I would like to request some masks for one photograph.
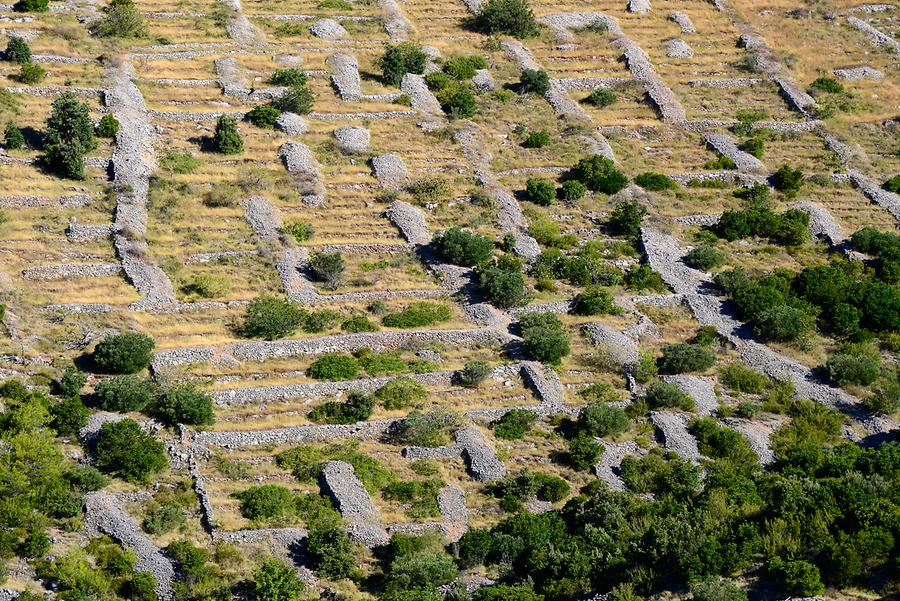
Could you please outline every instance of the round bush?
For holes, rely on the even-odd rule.
[[[251,302],[247,309],[240,331],[243,336],[253,338],[262,338],[268,340],[273,340],[293,334],[306,319],[307,313],[298,305],[290,300],[271,297],[260,297]]]
[[[791,341],[813,330],[815,326],[815,319],[800,309],[786,305],[780,304],[762,312],[755,321],[753,329],[755,335],[765,340],[784,341]]]
[[[218,118],[212,141],[212,146],[215,151],[219,153],[229,155],[240,154],[244,149],[244,144],[235,119],[223,115]]]
[[[591,470],[603,451],[603,447],[589,436],[581,435],[577,435],[569,441],[569,463],[576,469],[586,471]]]
[[[550,140],[550,134],[542,129],[541,131],[531,131],[522,143],[522,146],[526,148],[541,148],[548,144]]]
[[[453,264],[468,267],[474,266],[490,258],[493,251],[493,244],[486,237],[455,227],[435,234],[431,243],[436,253],[443,259]]]
[[[8,122],[4,129],[4,144],[7,150],[17,150],[22,149],[25,145],[25,139],[21,130],[12,122]]]
[[[443,71],[452,77],[458,80],[467,80],[473,78],[476,74],[477,70],[487,68],[487,62],[484,57],[476,55],[466,55],[453,57],[444,62]]]
[[[285,487],[271,484],[258,485],[239,492],[233,493],[233,497],[237,498],[240,502],[240,510],[243,517],[255,521],[264,521],[282,519],[292,516],[295,511],[294,493]]]
[[[521,39],[536,36],[539,31],[534,15],[525,0],[488,0],[482,7],[475,19],[475,25],[481,31],[489,35],[505,34]]]
[[[586,435],[596,437],[615,436],[627,430],[630,422],[624,410],[604,402],[595,402],[587,405],[580,410],[577,423],[578,431]]]
[[[684,262],[691,267],[705,271],[709,270],[722,265],[725,261],[724,257],[717,249],[707,246],[701,246],[691,249],[684,257]]]
[[[585,98],[585,102],[601,108],[603,108],[613,105],[617,100],[617,95],[609,88],[600,87],[595,89]]]
[[[3,58],[7,61],[22,64],[31,62],[32,58],[32,52],[26,40],[13,34],[9,39]]]
[[[97,464],[100,469],[131,482],[142,484],[148,483],[150,476],[165,467],[167,462],[164,446],[152,436],[144,432],[136,421],[129,419],[107,423],[103,425],[98,435],[96,448]]]
[[[118,133],[120,125],[118,120],[112,114],[108,114],[101,117],[96,129],[96,136],[104,138],[114,138]]]
[[[420,74],[424,72],[428,57],[420,45],[410,41],[406,41],[396,44],[388,44],[379,62],[385,83],[394,86],[399,86],[406,73]]]
[[[466,363],[463,369],[458,372],[458,379],[460,384],[465,387],[473,388],[478,386],[486,380],[492,374],[492,369],[488,363],[481,361],[474,361]]]
[[[209,425],[213,423],[214,419],[212,398],[207,394],[196,389],[194,385],[189,383],[174,386],[167,389],[156,399],[153,405],[153,412],[156,417],[169,424]]]
[[[583,183],[588,189],[612,195],[618,192],[626,186],[628,182],[627,177],[619,171],[611,160],[601,155],[594,155],[581,159],[569,172],[569,177]]]
[[[377,325],[373,323],[364,315],[356,315],[344,321],[341,325],[341,330],[351,333],[365,333],[374,332],[379,329]]]
[[[528,69],[524,69],[520,76],[520,84],[521,88],[524,93],[532,93],[542,95],[549,91],[550,85],[549,75],[544,70]]]
[[[634,182],[643,189],[651,191],[661,191],[674,189],[678,188],[677,184],[670,178],[664,174],[653,172],[644,172],[634,178]]]
[[[359,370],[359,365],[357,359],[353,356],[337,354],[326,354],[316,359],[310,366],[307,373],[312,378],[318,380],[328,380],[333,381],[354,379],[358,374]]]
[[[552,183],[539,178],[529,178],[526,183],[525,195],[528,200],[536,204],[543,206],[548,206],[552,204],[556,201],[556,190]]]
[[[568,180],[563,182],[557,192],[558,197],[564,202],[569,203],[573,203],[582,199],[585,195],[587,191],[587,186],[576,180]]]
[[[107,411],[119,412],[124,413],[143,410],[151,401],[155,390],[155,386],[152,381],[132,375],[122,375],[101,381],[95,388],[94,397],[98,406]]]
[[[42,82],[46,75],[46,70],[39,64],[28,62],[30,63],[25,63],[20,66],[20,71],[18,76],[18,80],[23,83],[31,85]]]
[[[451,316],[451,312],[449,306],[440,303],[424,302],[417,302],[406,307],[399,312],[386,315],[382,321],[386,327],[403,328],[416,328],[431,325],[449,320]]]
[[[345,269],[345,265],[342,256],[340,252],[316,252],[311,256],[308,264],[309,270],[313,277],[318,281],[324,282],[327,288],[332,290],[337,289],[342,280]]]
[[[272,106],[277,110],[284,112],[289,112],[302,115],[311,112],[315,98],[314,93],[305,85],[296,85],[290,87],[278,97],[272,100]]]
[[[569,340],[562,323],[557,316],[551,313],[529,313],[520,319],[519,323],[523,340],[523,346],[528,356],[545,363],[556,363],[570,352]]]
[[[138,333],[126,333],[105,337],[95,348],[93,352],[93,362],[102,372],[117,374],[129,374],[138,372],[148,367],[152,359],[152,351],[155,345],[154,341],[148,336]]]
[[[712,367],[715,361],[715,353],[709,349],[699,345],[687,343],[665,345],[662,350],[662,356],[657,361],[659,372],[665,374],[677,374],[694,371],[702,371]]]
[[[683,392],[674,384],[660,380],[656,380],[648,386],[645,395],[645,399],[648,405],[653,409],[664,408],[679,408],[690,412],[694,407],[694,403],[693,399]]]
[[[288,87],[303,86],[307,84],[308,76],[301,69],[293,68],[285,68],[275,70],[269,79],[269,82],[276,85]]]
[[[255,126],[266,129],[273,129],[281,113],[277,108],[269,105],[260,105],[250,110],[244,117]]]
[[[494,434],[499,438],[506,440],[517,440],[523,438],[536,419],[536,415],[532,411],[514,409],[507,412],[492,424]]]
[[[835,354],[828,359],[826,366],[830,379],[840,386],[854,384],[867,386],[873,383],[879,376],[881,370],[880,359],[866,354],[858,354],[845,352]]]
[[[390,381],[377,390],[374,394],[375,399],[379,402],[387,409],[400,409],[408,407],[425,400],[427,396],[427,388],[421,383],[408,377],[400,377]]]
[[[614,301],[613,295],[608,290],[598,287],[591,287],[573,297],[569,311],[574,315],[589,316],[607,314],[617,314],[621,311]]]

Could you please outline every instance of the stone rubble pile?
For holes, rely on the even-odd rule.
[[[647,453],[638,444],[633,441],[627,441],[619,443],[606,441],[601,442],[604,448],[598,462],[594,467],[594,471],[598,478],[606,482],[612,491],[625,491],[626,487],[624,482],[618,472],[623,458],[630,455],[642,455]]]
[[[374,157],[371,162],[375,176],[381,186],[386,189],[393,190],[402,190],[407,186],[409,179],[408,172],[402,159],[394,154],[386,153]]]
[[[884,77],[881,71],[872,67],[866,66],[859,66],[861,67],[843,68],[835,69],[834,74],[838,77],[848,80],[853,81],[865,79],[870,79],[874,81],[881,81]]]
[[[412,73],[406,73],[403,77],[400,88],[402,92],[410,97],[412,109],[422,116],[425,124],[429,124],[433,128],[437,123],[445,121],[445,117],[440,104],[437,99],[428,87],[423,77]],[[428,125],[424,126],[427,130]]]
[[[279,130],[290,136],[296,136],[301,135],[307,132],[309,128],[309,122],[303,117],[294,113],[288,112],[283,112],[276,121],[275,127]]]
[[[871,38],[875,46],[880,47],[884,46],[900,54],[900,42],[864,21],[856,17],[851,16],[846,18],[848,23]]]
[[[793,203],[792,207],[803,211],[810,215],[810,219],[809,226],[811,234],[815,237],[826,239],[832,246],[838,246],[846,240],[845,236],[840,225],[834,219],[830,213],[822,206],[810,200],[804,200]]]
[[[695,413],[699,416],[703,417],[708,416],[715,412],[718,407],[718,401],[714,387],[713,382],[706,378],[692,375],[681,374],[677,375],[662,376],[661,380],[674,384],[683,392],[693,399],[695,403]]]
[[[392,223],[400,230],[404,238],[410,243],[418,245],[426,245],[430,243],[432,236],[421,210],[404,201],[397,200],[392,202],[387,212],[387,216]]]
[[[660,432],[663,440],[663,444],[666,449],[674,452],[684,459],[692,463],[698,463],[702,457],[699,451],[696,440],[688,431],[686,414],[670,411],[651,411],[650,419]]]
[[[651,11],[651,7],[650,0],[629,0],[628,7],[628,11],[633,13],[640,14],[645,14]]]
[[[231,96],[239,98],[246,98],[247,94],[246,83],[240,70],[238,67],[236,59],[232,57],[215,59],[214,64],[214,68],[218,78],[218,83],[226,96]]]
[[[739,149],[735,140],[726,134],[707,134],[704,137],[708,146],[720,154],[733,160],[737,169],[740,171],[761,172],[765,170],[764,164],[758,159],[752,155]]]
[[[693,55],[693,51],[689,45],[682,39],[673,39],[666,42],[664,45],[666,56],[670,58],[691,58]]]
[[[282,225],[282,219],[279,210],[265,198],[260,196],[252,196],[240,202],[244,209],[245,218],[261,240],[271,244],[278,244],[280,240],[280,232]]]
[[[406,40],[408,38],[410,26],[404,14],[396,0],[378,0],[378,5],[384,13],[383,22],[385,30],[394,42]]]
[[[317,206],[325,203],[324,190],[324,182],[319,164],[314,154],[308,146],[298,141],[291,140],[284,143],[279,150],[279,155],[287,171],[294,179],[296,185],[305,203],[310,205]]]
[[[712,88],[723,89],[734,89],[751,87],[757,85],[764,80],[756,78],[730,78],[728,79],[700,79],[688,81],[688,85],[692,87]]]
[[[370,135],[369,130],[363,127],[355,126],[345,126],[334,130],[333,133],[340,151],[345,154],[364,154],[369,152],[370,142]]]
[[[634,341],[630,338],[612,327],[596,323],[590,323],[581,327],[589,336],[592,344],[602,348],[609,358],[610,358],[628,370],[639,362],[639,351]]]
[[[314,36],[325,39],[335,40],[348,38],[349,34],[345,28],[336,20],[329,18],[321,18],[314,22],[309,29]]]
[[[553,413],[562,411],[564,403],[564,390],[556,372],[537,362],[527,361],[522,363],[521,370],[523,381],[532,388],[546,411]]]
[[[461,448],[469,470],[476,479],[482,482],[490,482],[501,478],[506,475],[506,468],[497,456],[495,451],[484,439],[480,431],[474,427],[468,427],[456,432],[456,442]]]
[[[438,494],[437,501],[443,521],[446,536],[450,542],[456,542],[468,528],[468,514],[465,495],[464,491],[457,485],[450,484],[441,488]]]
[[[494,80],[488,69],[478,69],[475,76],[473,77],[472,82],[476,89],[480,91],[487,92],[494,91],[496,86],[496,85]]]
[[[243,45],[248,45],[257,43],[261,38],[261,34],[245,15],[242,11],[241,0],[221,0],[229,12],[226,19],[226,29],[229,36],[233,41]]]
[[[347,523],[347,531],[353,541],[370,548],[388,543],[388,536],[380,521],[380,517],[372,499],[355,473],[353,466],[343,461],[329,461],[324,466],[321,477],[324,490],[330,495]]]
[[[120,502],[112,495],[101,492],[94,492],[85,496],[84,519],[84,528],[89,535],[103,533],[110,536],[124,547],[133,551],[137,557],[135,571],[152,574],[156,581],[156,593],[162,599],[171,599],[173,595],[172,585],[175,575],[175,571],[171,561],[145,536],[135,521],[122,510]]]
[[[683,12],[679,11],[674,11],[669,14],[669,19],[678,24],[681,29],[681,33],[685,35],[697,34],[697,31],[689,16]]]
[[[754,452],[758,455],[761,464],[765,466],[773,463],[775,459],[775,455],[770,446],[770,437],[773,431],[773,426],[758,420],[751,420],[736,418],[725,418],[721,420],[723,424],[739,433],[746,438]]]
[[[361,99],[362,95],[358,64],[354,57],[341,53],[336,53],[329,57],[327,61],[327,65],[331,71],[331,77],[332,83],[342,100],[349,101],[355,101]]]

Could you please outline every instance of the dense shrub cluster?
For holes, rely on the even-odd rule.
[[[532,358],[545,363],[557,363],[570,352],[569,339],[562,323],[554,313],[528,313],[519,320],[524,351]]]
[[[97,147],[93,124],[90,118],[88,105],[71,92],[64,92],[53,101],[50,115],[47,120],[44,135],[44,161],[51,171],[65,178],[80,180],[85,179],[84,166],[84,157]]]
[[[695,371],[703,371],[712,367],[715,361],[715,353],[702,345],[687,343],[665,345],[662,350],[662,356],[658,359],[657,364],[660,373],[667,374],[677,374]]]
[[[405,41],[395,44],[386,44],[384,53],[379,61],[385,83],[398,87],[406,73],[420,74],[424,72],[428,57],[420,45],[409,41]]]
[[[496,437],[506,440],[517,440],[523,438],[535,421],[537,416],[532,412],[525,410],[514,409],[507,412],[500,418],[492,423],[492,427]]]
[[[402,328],[416,328],[423,327],[447,321],[451,318],[451,312],[449,306],[441,303],[423,302],[414,303],[395,313],[391,313],[387,315],[382,319],[382,323],[387,327]]]
[[[613,286],[621,284],[623,280],[623,273],[616,267],[610,264],[608,260],[608,249],[603,244],[596,242],[587,242],[579,248],[577,253],[566,255],[555,249],[550,249],[543,251],[536,261],[532,264],[530,272],[532,276],[538,279],[555,279],[564,280],[573,285],[582,287],[603,286]]]
[[[456,265],[471,267],[483,262],[491,256],[493,249],[493,243],[484,236],[455,227],[434,235],[431,244],[437,254],[443,259]]]
[[[525,287],[525,280],[523,275],[521,262],[514,255],[504,255],[478,266],[477,273],[480,290],[493,305],[503,308],[508,308],[525,304],[528,299],[528,293]]]
[[[724,211],[713,230],[718,236],[732,241],[753,236],[765,238],[786,245],[799,245],[809,240],[809,214],[797,209],[790,209],[780,214],[773,211],[768,188],[762,184],[755,184],[750,188],[742,188],[733,193],[744,201],[745,207],[741,210]]]
[[[600,155],[593,155],[580,160],[569,171],[566,177],[579,181],[592,191],[608,194],[614,194],[624,188],[628,182],[628,178],[617,169],[612,160]]]
[[[475,17],[474,24],[481,31],[489,35],[505,34],[522,39],[536,36],[539,31],[534,15],[525,0],[488,0]]]
[[[374,410],[375,402],[373,398],[361,392],[353,391],[347,397],[346,401],[332,401],[326,402],[316,407],[309,413],[309,417],[312,421],[333,424],[350,424],[367,420]]]

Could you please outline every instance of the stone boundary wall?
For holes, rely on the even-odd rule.
[[[115,276],[121,274],[123,270],[121,265],[117,263],[106,263],[102,264],[63,264],[34,266],[22,270],[21,277],[26,280],[53,281],[86,278],[97,278]]]

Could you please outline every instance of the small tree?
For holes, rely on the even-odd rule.
[[[634,182],[643,189],[651,191],[662,191],[678,188],[677,184],[670,178],[664,174],[653,172],[644,172],[634,178]]]
[[[619,171],[611,160],[601,155],[596,154],[580,160],[569,172],[569,177],[583,183],[588,189],[614,195],[627,185],[628,181],[627,177]]]
[[[548,132],[544,130],[539,131],[533,131],[528,134],[522,144],[523,148],[541,148],[547,145],[550,140],[550,136]]]
[[[96,136],[104,138],[114,138],[118,133],[120,125],[118,120],[112,114],[105,114],[100,120],[96,129]]]
[[[314,278],[325,283],[326,287],[332,290],[337,289],[342,280],[345,269],[345,265],[342,256],[339,252],[317,252],[312,255],[309,261],[309,269]]]
[[[272,106],[279,111],[300,114],[308,114],[312,109],[316,97],[306,84],[292,86],[272,101]]]
[[[240,329],[243,336],[273,340],[293,334],[302,325],[308,314],[293,301],[266,296],[253,300],[247,308],[243,323]]]
[[[528,200],[542,206],[549,206],[555,202],[557,194],[554,186],[549,181],[539,178],[529,178],[526,183],[525,195]]]
[[[623,409],[604,402],[594,402],[587,405],[580,410],[577,423],[578,432],[594,437],[615,436],[627,430],[630,423],[627,415]]]
[[[550,87],[549,75],[544,70],[525,69],[521,72],[520,79],[520,85],[522,93],[532,93],[540,95],[546,94]]]
[[[7,122],[4,131],[4,144],[7,150],[17,150],[22,149],[25,145],[25,139],[21,130],[12,122]]]
[[[646,207],[639,204],[635,201],[625,201],[616,205],[610,217],[609,225],[614,234],[634,239],[639,236],[643,218],[647,211]]]
[[[536,415],[532,411],[514,409],[507,412],[492,424],[495,435],[499,438],[506,440],[517,440],[523,438],[536,419]]]
[[[782,341],[786,342],[794,340],[812,331],[815,326],[815,319],[799,308],[783,304],[778,304],[763,310],[754,321],[753,331],[755,335],[765,340]]]
[[[785,164],[780,167],[772,176],[773,184],[775,189],[783,193],[790,198],[796,195],[803,183],[804,177],[800,170],[794,169]]]
[[[281,113],[277,108],[269,105],[260,105],[250,110],[244,117],[255,126],[266,129],[273,129]]]
[[[148,336],[138,333],[126,333],[105,337],[95,348],[93,354],[93,362],[102,372],[117,374],[129,374],[138,372],[148,367],[152,358],[152,351],[155,345],[154,341]]]
[[[565,203],[574,203],[582,199],[585,195],[587,191],[587,186],[576,180],[568,180],[563,182],[557,192],[558,197]]]
[[[45,135],[44,160],[50,169],[60,175],[72,179],[84,179],[84,155],[95,149],[97,144],[94,135],[94,128],[89,115],[89,107],[71,92],[65,92],[53,101],[51,114],[47,121]]]
[[[420,74],[424,73],[428,57],[420,45],[410,41],[404,41],[396,44],[386,44],[384,53],[379,61],[379,65],[382,71],[384,80],[388,85],[397,86],[401,84],[403,77],[406,73]]]
[[[575,469],[587,471],[592,469],[603,451],[603,447],[599,444],[591,437],[580,433],[569,441],[569,462]]]
[[[186,383],[173,386],[165,390],[153,403],[153,414],[161,420],[171,425],[179,424],[198,425],[209,425],[213,423],[214,419],[212,398],[207,394],[197,389],[193,384]]]
[[[443,111],[452,118],[467,118],[471,117],[476,113],[477,107],[475,97],[471,90],[463,84],[455,81],[454,83],[437,92],[436,97],[441,105]]]
[[[263,561],[261,565],[254,573],[254,593],[258,601],[294,601],[298,598],[304,587],[298,577],[295,569],[276,559],[271,558]]]
[[[237,126],[236,119],[223,115],[218,118],[213,137],[212,145],[216,152],[228,155],[240,154],[244,149],[244,144]]]
[[[50,407],[50,413],[52,417],[51,426],[59,435],[70,435],[77,434],[87,423],[90,411],[78,396],[71,396]]]
[[[490,35],[506,34],[520,39],[537,36],[539,29],[533,13],[525,0],[489,0],[483,6],[475,18],[475,25],[481,31]]]
[[[608,290],[598,287],[591,287],[575,296],[572,300],[570,311],[573,315],[589,316],[607,314],[617,314],[622,311],[615,303],[612,295]]]
[[[112,0],[103,10],[104,16],[90,25],[91,34],[102,37],[138,38],[146,36],[147,32],[141,13],[132,0]]]
[[[156,390],[155,384],[149,380],[132,375],[121,375],[101,381],[95,388],[94,397],[97,406],[107,411],[112,411],[124,413],[143,410],[151,401]]]
[[[503,308],[507,308],[521,305],[527,302],[528,296],[523,275],[521,271],[521,264],[515,257],[504,256],[478,268],[479,287],[493,305]]]
[[[600,87],[595,89],[585,98],[585,102],[589,103],[601,108],[604,108],[613,104],[617,101],[617,96],[610,88]]]
[[[97,456],[97,464],[100,469],[133,483],[146,484],[152,474],[162,469],[167,463],[164,446],[150,435],[144,432],[136,421],[129,419],[107,423],[103,425],[98,435],[96,452]]]
[[[31,62],[32,56],[31,50],[26,40],[18,36],[10,36],[7,47],[4,53],[4,59],[8,61],[23,64]]]
[[[353,545],[344,529],[336,527],[315,527],[310,529],[307,540],[307,554],[312,568],[322,577],[337,580],[345,578],[351,574],[355,565],[355,558]]]
[[[712,367],[715,361],[715,354],[710,350],[700,345],[685,343],[665,345],[662,351],[662,355],[657,362],[660,373],[667,374],[676,374],[694,371],[702,371]]]
[[[568,338],[562,323],[556,315],[551,313],[529,313],[520,319],[520,324],[524,348],[527,354],[533,358],[545,363],[557,363],[571,351]]]
[[[468,267],[474,266],[486,260],[491,256],[493,249],[493,243],[485,237],[454,226],[448,230],[435,234],[431,243],[436,253],[443,259],[453,264]]]

